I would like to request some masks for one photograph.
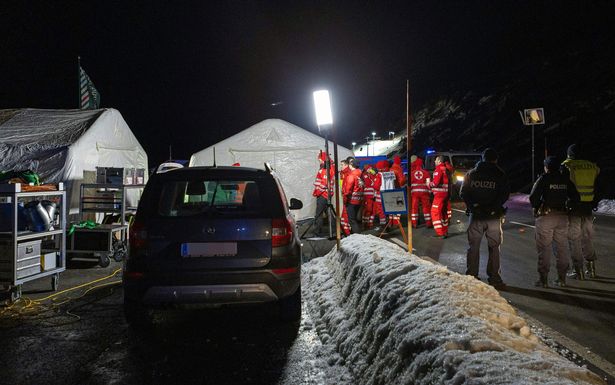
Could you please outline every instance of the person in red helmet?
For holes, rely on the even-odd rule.
[[[444,161],[443,156],[437,156],[435,160],[436,167],[433,174],[433,180],[429,182],[429,186],[434,195],[434,197],[431,208],[431,216],[433,223],[433,227],[436,233],[435,237],[440,238],[446,238],[448,235],[448,222],[442,220],[446,218],[446,211],[448,206],[449,196],[449,182],[446,168]]]
[[[357,168],[358,163],[354,157],[347,158],[349,171],[345,177],[343,182],[342,193],[352,233],[360,233],[360,226],[357,220],[358,211],[361,206],[364,185],[361,176],[361,170]]]
[[[431,215],[430,190],[427,182],[431,177],[430,173],[423,168],[423,163],[422,159],[414,155],[411,158],[411,170],[410,174],[411,192],[411,221],[413,229],[417,227],[419,216],[419,204],[421,204],[426,227],[432,228]]]
[[[393,159],[393,163],[390,168],[390,172],[391,170],[395,175],[395,187],[398,188],[404,187],[406,184],[406,180],[401,163],[401,158],[397,155],[395,155]]]
[[[372,165],[368,164],[364,165],[364,170],[362,174],[362,178],[364,185],[363,195],[362,218],[362,223],[363,229],[370,229],[373,227],[374,217],[373,209],[374,201],[374,196],[375,192],[374,188],[375,176],[376,173]]]

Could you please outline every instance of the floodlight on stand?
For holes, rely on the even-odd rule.
[[[331,108],[330,103],[330,98],[328,90],[320,90],[313,93],[317,124],[319,129],[323,126],[332,125],[333,123]]]

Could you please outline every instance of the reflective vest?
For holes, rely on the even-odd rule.
[[[387,172],[380,172],[382,180],[382,182],[380,190],[391,190],[396,188],[395,183],[396,185],[396,177],[394,172],[390,171],[385,171]]]
[[[571,180],[576,187],[581,199],[581,202],[592,202],[594,199],[594,190],[595,182],[600,170],[595,163],[585,160],[566,159],[562,164],[569,170]]]

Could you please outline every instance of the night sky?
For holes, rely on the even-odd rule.
[[[376,130],[381,135],[404,127],[406,79],[410,79],[413,109],[445,93],[454,85],[483,84],[497,74],[526,62],[545,60],[574,50],[613,49],[613,6],[605,1],[427,1],[397,2],[346,2],[154,1],[150,2],[112,1],[4,1],[0,10],[0,108],[75,108],[77,104],[77,55],[102,96],[102,107],[118,108],[149,155],[152,166],[166,159],[169,143],[173,145],[174,158],[188,158],[191,154],[267,118],[280,118],[316,132],[311,92],[323,86],[332,92],[334,118],[340,143],[347,146]]]

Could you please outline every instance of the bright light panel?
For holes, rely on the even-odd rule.
[[[328,90],[320,90],[313,93],[316,115],[317,125],[320,126],[333,124],[332,114],[330,104],[330,98]]]

